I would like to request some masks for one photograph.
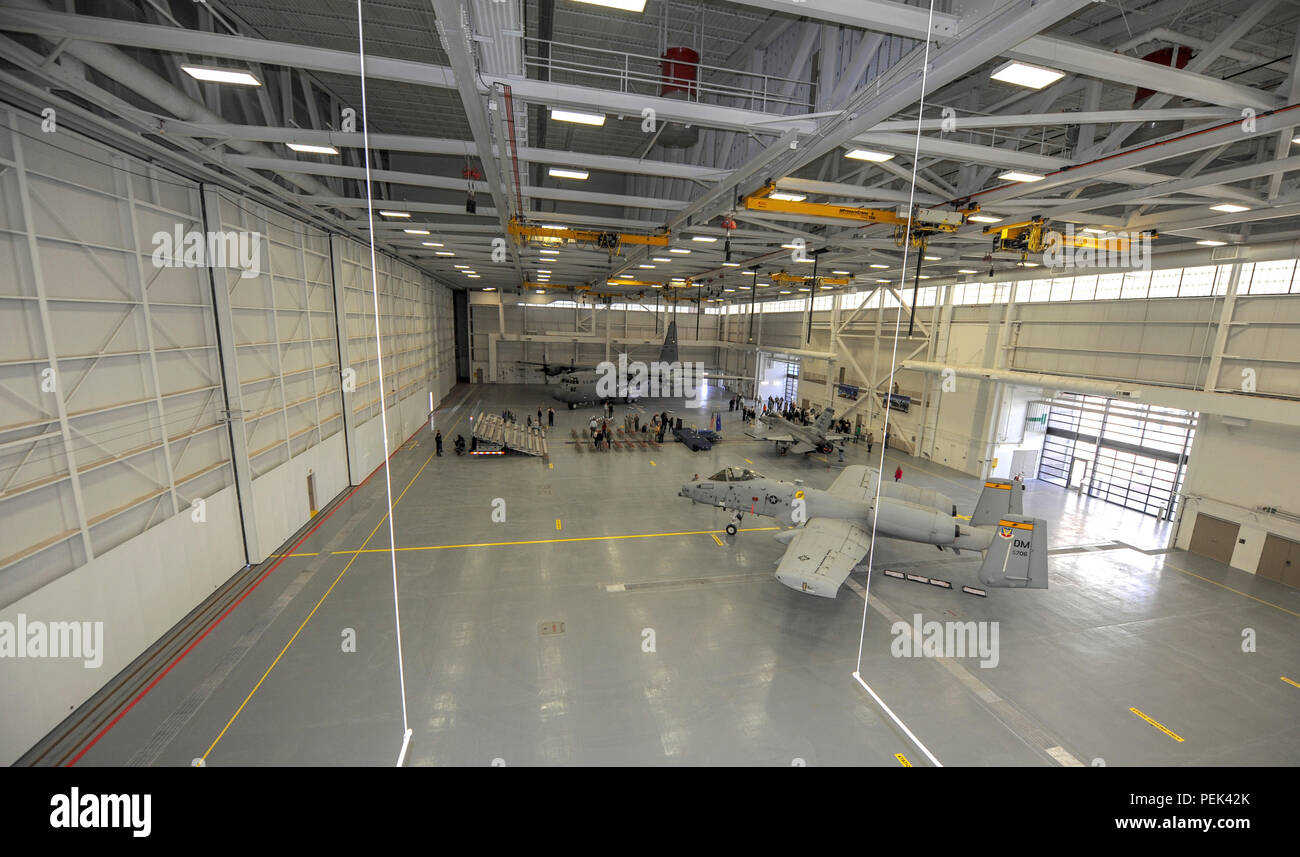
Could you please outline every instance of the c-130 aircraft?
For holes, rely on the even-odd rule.
[[[783,585],[812,595],[833,598],[853,569],[867,557],[871,544],[873,519],[877,536],[935,545],[940,549],[983,551],[985,555],[977,576],[986,587],[1047,589],[1047,521],[1023,516],[1023,483],[988,478],[969,522],[956,518],[956,504],[938,491],[888,482],[880,485],[879,510],[876,506],[879,471],[863,465],[846,466],[827,491],[769,478],[743,467],[727,467],[705,480],[694,480],[682,486],[679,495],[700,503],[736,512],[725,531],[734,536],[745,513],[774,518],[783,523],[802,525],[776,534],[775,539],[789,546],[777,566],[776,577]]]

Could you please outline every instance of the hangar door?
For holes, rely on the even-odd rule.
[[[1230,563],[1236,545],[1239,532],[1239,525],[1207,515],[1198,513],[1196,518],[1189,550],[1193,553],[1213,559],[1226,564]]]
[[[1051,401],[1037,478],[1166,520],[1173,520],[1198,415],[1192,412],[1097,396],[1063,393]]]
[[[1287,585],[1300,588],[1300,543],[1270,533],[1266,539],[1257,568],[1258,575]]]

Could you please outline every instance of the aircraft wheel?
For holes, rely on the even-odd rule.
[[[737,534],[738,528],[736,524],[732,523],[726,525],[725,530],[728,535],[733,536]]]
[[[571,402],[569,403],[568,404],[568,410],[572,410],[576,409],[576,404]]]

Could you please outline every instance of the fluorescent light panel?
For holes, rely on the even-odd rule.
[[[1212,210],[1227,213],[1237,213],[1250,210],[1249,206],[1245,206],[1236,204],[1225,203],[1216,205],[1210,207]]]
[[[261,86],[261,82],[250,72],[243,70],[190,65],[182,65],[182,70],[197,80],[209,82],[251,86]]]
[[[1015,61],[1011,61],[1001,66],[990,75],[992,79],[1011,84],[1033,89],[1041,89],[1059,80],[1064,76],[1064,72],[1052,69]]]
[[[984,223],[995,223],[1000,222],[1003,218],[980,214],[978,215],[971,215],[968,219],[973,222]]]
[[[287,143],[288,148],[296,152],[327,155],[339,155],[338,150],[332,146],[320,146],[307,144],[293,143]]]
[[[597,126],[603,126],[606,117],[602,114],[594,114],[568,110],[551,108],[549,116],[552,120]]]
[[[552,177],[580,180],[584,180],[588,179],[589,175],[588,171],[550,167],[547,174]]]
[[[770,193],[769,198],[783,201],[798,202],[803,201],[807,199],[806,195],[781,191]]]
[[[864,149],[854,149],[846,153],[845,157],[849,158],[874,162],[884,162],[890,160],[895,156],[891,153],[886,153]]]
[[[1042,180],[1045,176],[1036,174],[1012,170],[999,175],[1000,179],[1007,181],[1030,182],[1034,182]]]
[[[646,0],[574,0],[577,2],[606,7],[626,11],[639,13],[643,12]]]
[[[393,218],[404,218],[408,219],[412,216],[409,212],[405,212],[384,210],[380,210],[379,213],[381,216]]]

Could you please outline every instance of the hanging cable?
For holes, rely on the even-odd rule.
[[[398,666],[403,728],[403,738],[397,766],[403,766],[412,731],[409,726],[405,688],[396,557],[393,501],[389,461],[390,457],[386,413],[381,330],[377,278],[377,255],[374,236],[374,220],[368,127],[362,0],[357,1],[363,143],[363,150],[365,165],[366,201],[369,230],[373,309],[375,324],[378,375],[380,384],[379,399],[384,451],[384,470],[387,499],[387,514],[389,535]]]
[[[862,659],[871,577],[874,566],[874,550],[876,542],[878,514],[884,476],[885,456],[889,425],[889,401],[886,397],[883,415],[883,436],[872,512],[871,543],[868,553],[866,585],[863,594],[863,611],[857,659],[853,677],[872,697],[886,714],[907,736],[935,766],[942,767],[941,763],[892,711],[861,676]],[[912,221],[915,209],[915,194],[921,136],[921,129],[931,41],[927,36],[924,51],[920,97],[908,208],[907,234],[911,235]],[[900,300],[897,312],[886,396],[891,395],[897,364],[897,347],[901,328],[902,304]],[[900,288],[904,288],[911,242],[906,240],[899,281]],[[930,0],[927,34],[932,32],[934,0]],[[885,312],[883,297],[878,312]],[[874,397],[876,393],[874,385],[869,394]]]

